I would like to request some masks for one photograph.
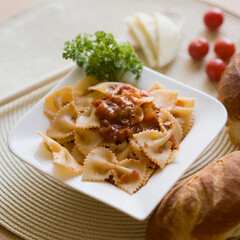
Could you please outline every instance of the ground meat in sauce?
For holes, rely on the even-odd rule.
[[[113,94],[109,92],[103,97],[97,99],[92,102],[92,104],[96,109],[95,114],[99,119],[101,127],[100,126],[100,131],[104,137],[105,141],[110,142],[120,143],[126,140],[134,134],[142,131],[148,129],[159,129],[159,123],[158,125],[157,115],[159,111],[152,102],[150,103],[143,103],[143,97],[148,97],[149,95],[147,91],[137,89],[127,85],[122,86],[117,94]]]

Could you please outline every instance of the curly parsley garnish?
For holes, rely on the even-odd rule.
[[[100,81],[121,81],[123,77],[126,72],[130,72],[136,76],[135,78],[137,79],[141,76],[143,64],[139,60],[135,52],[130,43],[117,43],[114,38],[112,34],[101,31],[97,31],[94,35],[86,34],[79,34],[74,40],[65,42],[63,56],[64,59],[71,59],[77,63],[81,67],[85,67],[85,71],[87,76],[94,76]]]

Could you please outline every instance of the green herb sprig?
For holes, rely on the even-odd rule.
[[[132,47],[129,42],[123,43],[117,43],[114,38],[112,34],[101,31],[97,31],[94,35],[86,34],[79,34],[76,38],[71,41],[65,42],[63,56],[64,59],[71,59],[77,63],[79,67],[84,67],[87,76],[94,76],[100,81],[121,81],[123,77],[126,72],[130,72],[136,76],[135,79],[139,79],[142,72],[143,65],[138,58],[137,55]]]

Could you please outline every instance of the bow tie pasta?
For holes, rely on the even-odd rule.
[[[195,99],[183,98],[178,97],[178,92],[164,89],[164,87],[157,82],[152,85],[149,90],[142,90],[125,83],[109,82],[98,82],[94,77],[85,77],[74,86],[67,86],[57,90],[49,95],[45,99],[44,112],[51,122],[45,134],[36,132],[42,137],[53,156],[53,164],[61,165],[74,172],[82,175],[82,181],[108,182],[128,193],[132,194],[146,184],[154,172],[158,169],[163,169],[168,164],[173,162],[182,140],[189,132],[193,124],[193,114]]]

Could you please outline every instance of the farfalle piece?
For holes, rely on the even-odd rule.
[[[75,143],[79,151],[83,153],[85,155],[87,155],[89,151],[98,146],[103,141],[102,136],[99,130],[100,129],[77,129],[75,133]]]
[[[71,135],[68,136],[63,138],[59,138],[55,139],[58,143],[62,145],[70,142],[74,141],[74,130]]]
[[[155,97],[142,97],[142,103],[141,104],[153,102],[154,98]]]
[[[72,149],[71,153],[72,155],[79,164],[83,165],[85,157],[85,155],[81,153],[78,149],[76,145],[74,145],[74,147]]]
[[[136,158],[136,159],[140,160],[144,160],[148,159],[147,157],[142,150],[138,144],[137,144],[135,139],[133,138],[131,138],[130,143],[132,150]]]
[[[174,106],[177,99],[178,93],[177,91],[171,91],[158,89],[150,92],[151,96],[155,96],[154,97],[153,101],[157,107],[170,107]]]
[[[115,164],[113,164],[117,162],[115,155],[108,149],[103,147],[98,147],[89,152],[85,160],[84,161],[84,170],[82,176],[82,180],[85,181],[103,181],[106,179],[111,175],[114,168]]]
[[[72,140],[71,142],[59,143],[64,147],[72,154],[72,151],[75,145],[75,144]]]
[[[178,155],[178,149],[173,149],[175,150],[172,150],[170,157],[168,160],[168,164],[173,163],[177,157]]]
[[[73,157],[66,148],[65,148],[59,144],[55,141],[50,138],[46,135],[38,131],[36,132],[42,137],[49,149],[52,153],[53,157],[53,164],[60,165],[65,167],[71,171],[75,173],[82,173],[83,169],[83,165],[82,167]]]
[[[193,115],[193,108],[179,107],[173,107],[175,108],[171,109],[171,113],[177,120],[181,126],[183,131],[183,136],[186,136],[188,132],[189,132],[193,125],[194,120]]]
[[[178,121],[167,109],[161,107],[158,119],[159,121],[160,126],[164,128],[165,131],[171,131],[173,144],[175,146],[179,145],[183,137],[183,131],[181,126]]]
[[[160,167],[161,169],[166,165],[171,154],[171,148],[172,144],[169,140],[171,136],[171,134],[169,131],[164,133],[160,132],[156,130],[147,130],[133,135],[133,137],[142,150],[147,156],[150,159]]]
[[[115,185],[119,187],[121,189],[130,194],[132,194],[138,190],[141,187],[143,178],[145,174],[146,170],[146,161],[144,160],[129,159],[125,159],[118,163],[115,167],[113,174],[113,179],[115,183]]]
[[[107,94],[105,93],[109,92],[113,94],[118,92],[121,87],[121,86],[125,85],[129,85],[128,84],[112,82],[103,82],[101,83],[100,83],[94,86],[87,88],[90,90],[92,90],[100,92],[104,94]]]
[[[160,83],[156,81],[149,89],[148,92],[150,92],[156,90],[164,90],[164,88]]]
[[[47,135],[52,138],[59,139],[57,138],[62,139],[68,137],[73,134],[74,129],[75,131],[76,125],[76,120],[78,116],[78,114],[75,107],[73,103],[70,103],[60,110],[59,111],[54,117],[54,118],[51,122],[49,129],[47,131]]]
[[[193,108],[195,105],[195,98],[178,98],[175,104],[175,106],[182,107]]]
[[[75,105],[78,110],[78,111],[82,111],[85,110],[86,107],[90,107],[92,106],[91,102],[97,98],[101,97],[103,94],[99,92],[93,91],[95,92],[91,92],[86,95],[82,96],[74,96],[73,99]]]
[[[100,82],[94,77],[92,76],[88,76],[83,78],[74,86],[73,87],[73,92],[74,96],[78,96],[80,97],[85,95],[89,92],[88,89],[91,86],[98,84]]]
[[[130,144],[129,143],[125,141],[126,142],[120,143],[122,144],[109,143],[105,143],[104,146],[108,147],[116,156],[118,161],[120,161],[124,159],[133,157],[132,149]]]
[[[141,182],[143,186],[147,184],[148,181],[152,175],[154,173],[155,169],[147,167],[146,171],[143,177],[142,182]]]
[[[55,91],[49,95],[45,98],[44,108],[44,112],[47,116],[51,118],[63,107],[67,104],[71,102],[73,98],[72,97],[72,86],[66,86],[62,88]]]
[[[95,114],[95,108],[92,106],[88,107],[86,107],[84,111],[79,115],[76,122],[76,126],[79,128],[85,129],[94,128],[99,128],[100,126],[99,120],[97,116]]]
[[[156,162],[155,164],[152,160],[151,162],[151,159],[148,158],[147,165],[148,168],[156,169],[156,165],[157,167]]]

